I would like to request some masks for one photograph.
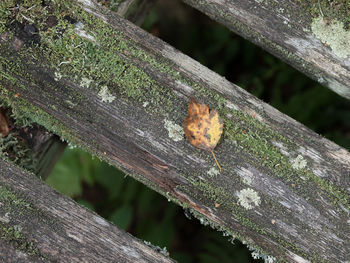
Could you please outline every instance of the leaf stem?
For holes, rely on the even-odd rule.
[[[218,162],[214,153],[212,149],[211,152],[215,160],[221,174],[222,169]]]

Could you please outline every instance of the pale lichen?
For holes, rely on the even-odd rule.
[[[9,215],[9,213],[5,213],[5,215],[4,216],[0,216],[0,222],[5,223],[9,223],[11,219]]]
[[[199,218],[200,223],[205,226],[210,225],[210,223],[207,219],[200,217],[202,218]]]
[[[106,102],[110,103],[114,101],[115,100],[115,96],[112,95],[108,89],[108,87],[106,86],[102,86],[98,94],[99,97],[101,98],[102,102]]]
[[[298,155],[292,162],[292,167],[297,170],[298,170],[302,169],[306,167],[307,163],[303,156],[302,155]]]
[[[238,199],[238,203],[246,209],[248,210],[254,208],[252,207],[259,206],[261,202],[261,201],[260,197],[256,191],[250,188],[245,188],[247,189],[242,189],[237,195]]]
[[[84,77],[82,77],[80,84],[81,87],[89,88],[91,84],[93,81],[94,80]]]
[[[251,254],[254,259],[263,259],[265,263],[274,263],[278,260],[275,257],[268,255],[263,252],[259,249],[249,244],[244,240],[242,240],[242,243],[246,245],[249,250],[253,252]]]
[[[168,135],[171,139],[175,141],[175,142],[180,141],[182,140],[184,136],[184,132],[183,128],[179,125],[169,120],[165,119],[164,120],[164,126],[167,131],[168,131]]]
[[[344,25],[341,21],[335,20],[328,20],[321,16],[313,19],[311,26],[311,30],[316,37],[321,40],[321,42],[327,45],[331,48],[335,55],[341,58],[345,58],[350,55],[350,33],[344,29]]]
[[[211,177],[215,177],[220,174],[220,172],[217,168],[214,167],[210,168],[207,172],[207,174]]]
[[[54,72],[54,79],[55,81],[59,81],[62,77],[62,74],[58,72]]]
[[[145,244],[158,252],[167,257],[169,257],[169,252],[168,252],[166,247],[161,248],[161,247],[153,245],[151,242],[147,241],[144,240],[144,242]]]
[[[248,185],[251,185],[252,181],[252,178],[250,176],[246,176],[242,178],[243,182],[244,183]]]
[[[265,263],[272,263],[276,262],[276,258],[272,256],[266,255],[265,254],[261,253],[258,251],[253,251],[252,254],[251,254],[254,259],[258,259],[262,258],[263,259]]]

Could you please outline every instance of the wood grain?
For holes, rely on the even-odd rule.
[[[65,148],[66,144],[63,142],[56,136],[45,130],[44,128],[34,124],[32,128],[30,124],[23,127],[13,120],[12,123],[11,134],[26,145],[27,145],[27,150],[33,157],[33,163],[21,165],[20,166],[33,172],[40,178],[44,180],[48,177],[52,169]],[[125,18],[136,24],[141,24],[152,7],[155,1],[153,0],[125,0],[118,4],[118,6],[108,6],[109,8],[113,8],[115,14]],[[7,116],[2,114],[11,114],[10,110],[6,111],[0,108],[0,132],[2,135],[6,135],[10,132],[7,127],[6,120],[1,119]],[[17,154],[15,150],[10,153],[3,150],[6,154],[11,156],[11,160],[24,158],[22,156]],[[15,149],[23,149],[23,145],[22,147],[16,147]],[[21,163],[19,160],[17,163]]]
[[[40,43],[33,45],[19,33],[11,34],[4,32],[0,35],[0,59],[2,70],[0,74],[0,86],[1,98],[6,101],[20,113],[43,125],[71,143],[81,147],[129,174],[190,211],[204,223],[208,224],[244,241],[264,259],[292,262],[343,262],[349,259],[349,231],[350,153],[285,115],[158,39],[150,35],[124,19],[117,17],[93,1],[82,0],[59,6],[52,4],[50,10],[67,13],[74,18],[73,25],[62,21],[61,26],[40,34]],[[193,148],[184,138],[182,124],[187,114],[187,107],[190,96],[216,110],[224,120],[223,137],[214,151],[223,169],[221,175],[215,168],[215,163],[210,153]],[[46,28],[37,23],[39,33]]]
[[[25,172],[17,167],[0,159],[0,253],[2,262],[113,262],[163,262],[174,262],[124,231],[118,229],[113,225],[96,214],[79,205],[72,200],[56,192],[33,175]]]
[[[342,17],[349,17],[347,3],[340,3],[336,4],[328,1],[299,1],[285,0],[281,1],[265,0],[248,0],[244,1],[234,0],[205,0],[201,1],[193,0],[182,0],[186,3],[206,14],[215,20],[223,24],[231,30],[265,49],[274,55],[290,64],[297,69],[345,98],[350,99],[350,52],[346,45],[350,39],[350,31],[341,30],[342,26],[338,23]],[[338,25],[338,33],[331,29],[334,24]],[[321,27],[311,27],[314,22]],[[344,41],[344,47],[340,48],[340,43]],[[335,39],[334,35],[338,35],[339,39]],[[332,33],[328,35],[327,30]],[[315,28],[322,29],[316,31]]]

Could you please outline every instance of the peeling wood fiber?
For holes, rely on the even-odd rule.
[[[57,24],[48,28],[47,19],[36,15],[35,26],[41,39],[23,39],[21,22],[14,31],[10,19],[2,18],[6,27],[0,35],[0,98],[23,115],[53,131],[72,144],[79,146],[111,164],[116,166],[190,211],[203,222],[245,242],[259,255],[269,255],[279,261],[342,262],[349,260],[350,162],[349,152],[316,134],[306,127],[285,115],[158,39],[100,6],[94,1],[67,1],[60,5],[50,2],[49,13],[57,19]],[[190,96],[218,111],[224,122],[223,136],[215,149],[215,154],[223,169],[221,175],[211,169],[216,166],[211,155],[193,147],[186,141],[180,128],[187,114],[187,107]],[[27,16],[40,11],[32,8]],[[85,34],[77,34],[76,30],[83,30]]]

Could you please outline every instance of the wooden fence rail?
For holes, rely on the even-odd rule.
[[[185,208],[189,208],[200,220],[246,242],[267,260],[295,262],[344,262],[350,259],[350,212],[349,194],[350,153],[320,136],[181,53],[127,21],[89,0],[62,2],[49,2],[45,16],[33,7],[25,15],[30,17],[35,15],[35,35],[24,34],[28,29],[19,22],[16,27],[6,28],[0,34],[0,92],[2,101],[15,108],[21,118],[25,117],[44,126],[66,140],[83,148],[102,159],[122,169],[132,176]],[[214,151],[223,168],[221,174],[216,168],[210,153],[192,147],[184,138],[182,124],[187,114],[187,107],[190,96],[218,110],[224,121],[224,136]]]
[[[350,99],[350,42],[349,19],[350,1],[335,1],[320,0],[302,1],[284,0],[280,1],[268,0],[225,0],[221,1],[213,0],[183,0],[183,1],[205,13],[217,21],[275,55],[342,96]]]
[[[118,229],[113,225],[94,213],[80,206],[72,200],[59,194],[41,181],[32,174],[27,173],[15,166],[0,159],[0,252],[1,262],[104,262],[108,263],[113,262],[138,262],[151,263],[156,262],[163,263],[172,261],[143,242]]]

